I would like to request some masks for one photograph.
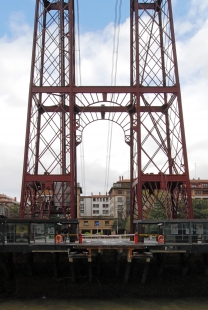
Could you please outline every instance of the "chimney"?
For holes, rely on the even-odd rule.
[[[100,196],[100,191],[99,194]]]
[[[123,180],[123,175],[122,177],[122,182]]]
[[[121,176],[119,176],[119,181],[121,181]]]
[[[14,197],[14,201],[16,202],[16,197]]]

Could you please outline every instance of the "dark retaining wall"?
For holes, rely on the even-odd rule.
[[[99,265],[96,257],[93,258],[92,267],[92,281],[89,283],[89,265],[87,260],[78,260],[74,262],[75,282],[72,281],[72,270],[66,253],[5,253],[0,255],[0,275],[1,279],[0,290],[0,298],[40,298],[44,296],[48,298],[103,298],[126,297],[168,297],[207,296],[208,292],[208,277],[206,274],[207,257],[202,254],[191,254],[189,257],[178,254],[167,254],[161,258],[161,255],[155,255],[149,264],[148,272],[145,284],[141,283],[145,262],[141,260],[132,260],[130,275],[128,283],[124,285],[124,279],[126,268],[126,258],[123,256],[119,266],[119,272],[116,276],[116,265],[117,267],[116,255],[106,256],[102,256]]]

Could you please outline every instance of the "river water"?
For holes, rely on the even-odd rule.
[[[109,300],[83,299],[73,299],[65,300],[47,299],[41,298],[43,299],[27,300],[5,300],[1,301],[0,306],[0,310],[66,310],[128,310],[141,310],[139,309],[146,310],[206,310],[208,307],[208,298],[196,298],[174,299],[176,300],[168,299],[129,299],[131,298],[125,299],[121,298]]]

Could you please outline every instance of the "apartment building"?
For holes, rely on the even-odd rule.
[[[109,206],[109,196],[107,195],[103,195],[100,193],[96,195],[92,193],[88,196],[80,196],[80,203],[78,213],[77,211],[79,222],[79,228],[82,233],[89,233],[96,234],[96,233],[109,235],[110,233],[111,235],[111,228],[113,223],[115,219],[112,217],[110,217]]]
[[[0,194],[0,217],[14,217],[14,213],[15,213],[13,209],[14,209],[14,206],[19,206],[19,201],[18,203],[16,197],[12,198],[4,194]],[[19,212],[18,210],[17,214]]]
[[[100,234],[105,235],[110,235],[112,232],[112,226],[115,220],[114,218],[107,216],[109,217],[98,216],[100,217],[95,216],[93,217],[80,217],[79,220],[79,227],[80,233]]]
[[[190,180],[191,192],[192,199],[208,199],[208,180],[200,180],[200,178],[196,179],[194,179]]]
[[[123,179],[123,177],[119,177],[119,181],[115,182],[109,191],[110,207],[110,215],[116,218],[127,218],[130,212],[130,180],[128,179]]]
[[[80,196],[80,204],[78,214],[79,217],[88,216],[92,217],[101,216],[106,216],[106,217],[110,216],[109,207],[109,196],[107,195],[103,195],[99,193],[98,195],[94,195],[93,193],[89,196]]]

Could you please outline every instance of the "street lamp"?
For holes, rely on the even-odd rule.
[[[117,209],[117,236],[118,234],[118,207]]]

